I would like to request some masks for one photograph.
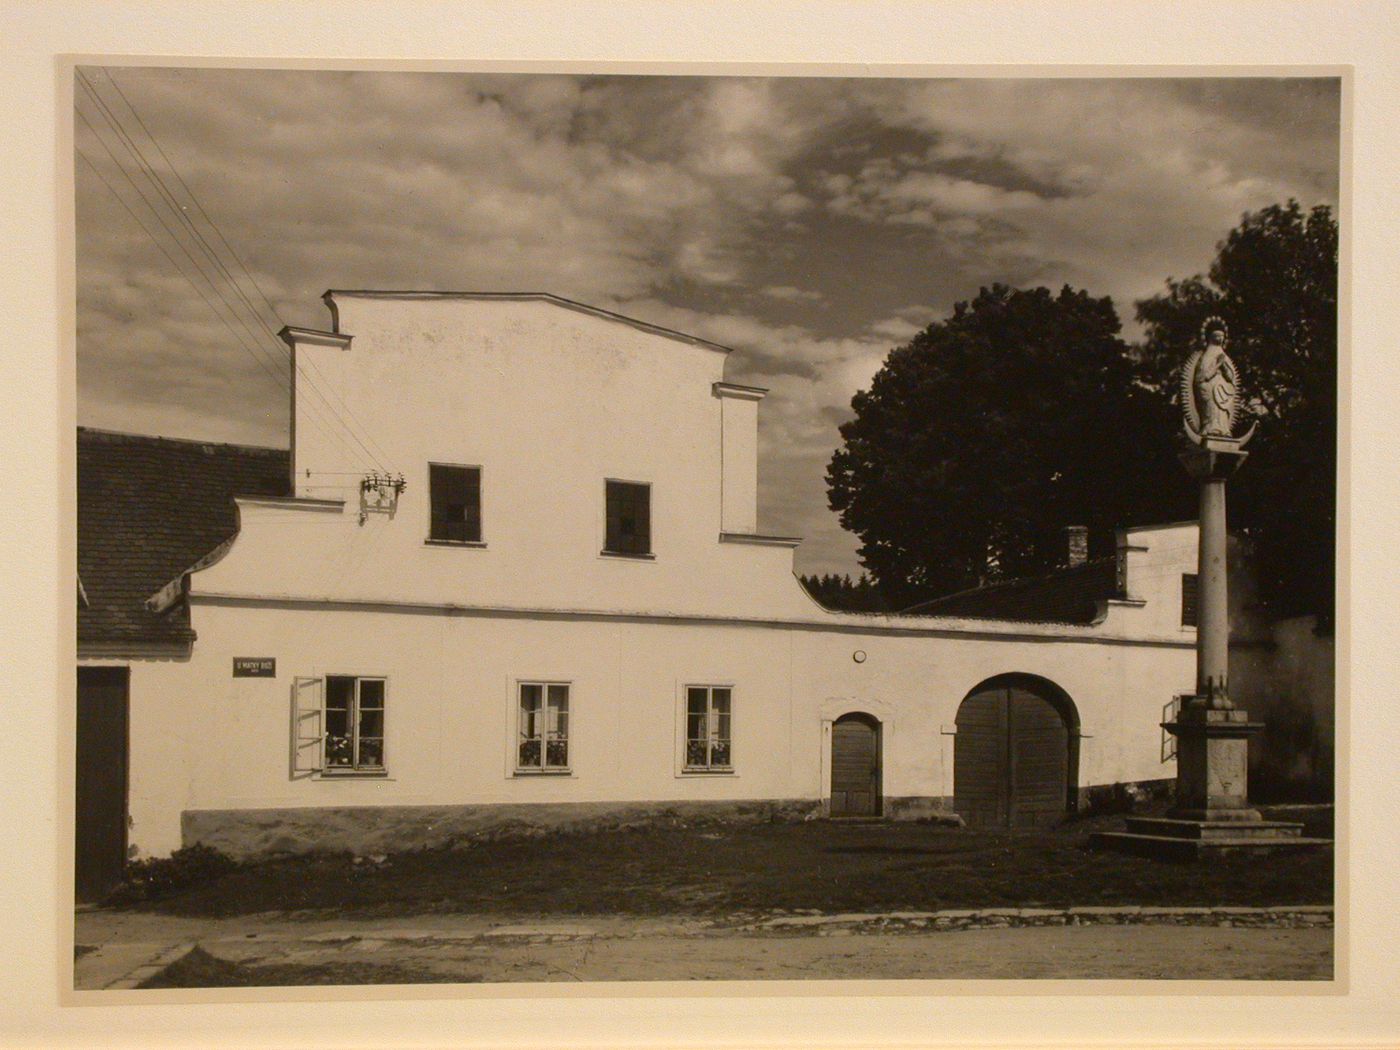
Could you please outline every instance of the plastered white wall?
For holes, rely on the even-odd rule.
[[[985,678],[1012,671],[1044,676],[1070,693],[1082,722],[1080,785],[1166,777],[1155,714],[1194,674],[1189,649],[1062,640],[1015,643],[997,639],[954,641],[925,637],[754,625],[692,624],[206,605],[195,607],[202,641],[190,662],[141,666],[133,676],[132,841],[146,854],[177,847],[181,809],[531,802],[825,798],[824,725],[848,711],[869,711],[883,722],[884,793],[888,797],[952,795],[950,729],[961,700]],[[291,682],[297,675],[378,674],[387,678],[387,777],[378,780],[290,775]],[[570,776],[514,775],[516,682],[534,678],[570,682]],[[734,687],[734,775],[688,775],[681,773],[682,689],[686,684],[722,684]],[[232,678],[235,656],[274,657],[276,679]]]

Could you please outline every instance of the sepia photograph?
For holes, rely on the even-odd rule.
[[[73,223],[75,565],[72,769],[72,990],[170,995],[170,990],[456,986],[458,991],[584,984],[693,991],[718,982],[903,982],[1135,980],[1148,992],[1200,981],[1326,991],[1337,983],[1338,628],[1339,264],[1346,242],[1345,72],[1017,68],[908,73],[500,71],[110,58],[71,60],[59,70]]]

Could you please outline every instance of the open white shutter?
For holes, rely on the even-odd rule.
[[[295,677],[292,684],[291,773],[293,777],[312,774],[321,771],[323,764],[324,679],[317,677]]]

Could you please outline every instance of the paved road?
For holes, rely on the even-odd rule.
[[[883,932],[867,927],[817,926],[799,931],[757,931],[687,919],[506,920],[476,916],[431,916],[390,922],[332,921],[310,923],[272,916],[213,921],[113,913],[79,915],[77,943],[98,946],[77,960],[75,984],[80,989],[111,987],[144,963],[195,941],[216,957],[253,965],[286,964],[305,967],[350,962],[420,973],[429,972],[482,982],[682,980],[859,979],[1232,979],[1329,980],[1334,972],[1332,928],[1255,928],[1208,925],[1095,925]]]

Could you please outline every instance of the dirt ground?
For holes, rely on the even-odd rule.
[[[307,922],[276,915],[214,920],[99,912],[79,916],[78,943],[98,945],[75,962],[77,988],[101,988],[173,945],[198,944],[219,966],[173,976],[187,985],[470,982],[882,979],[1179,979],[1328,980],[1332,976],[1333,931],[1329,928],[1260,928],[1137,924],[883,932],[824,925],[797,934],[736,928],[693,919],[597,917],[561,922],[554,918],[506,921],[482,916],[428,917],[396,922]]]
[[[1121,817],[1079,819],[1050,829],[963,829],[911,822],[852,824],[833,822],[652,826],[462,843],[453,848],[425,849],[382,856],[308,855],[251,863],[150,899],[124,902],[132,909],[211,919],[276,911],[318,911],[343,918],[386,919],[423,914],[486,914],[511,917],[546,909],[557,919],[580,915],[721,916],[743,911],[878,911],[1146,904],[1164,906],[1331,904],[1334,860],[1329,849],[1274,856],[1229,855],[1205,865],[1172,864],[1086,848],[1090,832],[1121,828]]]
[[[574,944],[523,945],[471,956],[453,963],[487,981],[582,980],[949,979],[1234,979],[1323,980],[1331,978],[1332,930],[1255,930],[1161,926],[1102,926],[1096,927],[995,929],[926,934],[857,934],[827,937],[726,936],[683,940],[662,935]]]

